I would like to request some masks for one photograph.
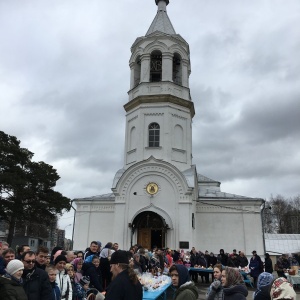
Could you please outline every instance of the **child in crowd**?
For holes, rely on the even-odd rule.
[[[73,261],[74,263],[74,269],[76,270],[75,275],[75,279],[74,277],[75,283],[79,283],[80,279],[83,277],[82,272],[83,260],[81,258],[77,258]]]
[[[49,279],[52,289],[52,299],[55,300],[59,300],[61,299],[61,295],[60,290],[56,282],[56,276],[58,272],[58,271],[54,266],[50,266],[46,268],[46,272],[48,273]]]
[[[75,275],[74,266],[72,264],[68,263],[66,265],[66,269],[68,276],[69,274],[71,284],[72,286],[72,291],[73,295],[72,299],[77,299],[76,286]]]
[[[90,280],[89,277],[85,276],[84,276],[80,279],[79,283],[76,283],[76,287],[77,297],[78,300],[85,300],[87,297],[87,292],[89,289]]]

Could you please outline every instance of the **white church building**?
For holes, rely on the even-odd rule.
[[[222,248],[227,252],[232,252],[233,249],[242,250],[249,256],[254,249],[261,255],[265,251],[261,215],[264,199],[253,198],[222,192],[220,188],[221,183],[198,173],[192,161],[192,122],[195,112],[189,85],[189,78],[191,71],[190,51],[188,43],[175,31],[166,11],[169,0],[156,0],[157,13],[145,36],[138,37],[132,45],[129,63],[131,71],[129,97],[124,107],[126,114],[126,128],[124,158],[124,165],[118,170],[112,183],[112,193],[84,198],[73,199],[77,206],[74,233],[74,249],[84,249],[94,240],[99,240],[104,244],[108,242],[118,242],[121,249],[128,250],[130,246],[137,243],[148,249],[154,246],[176,249],[189,249],[194,246],[197,250],[218,252]]]

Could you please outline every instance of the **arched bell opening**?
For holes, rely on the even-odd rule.
[[[169,228],[168,223],[167,225],[165,221],[159,214],[149,211],[145,211],[136,216],[133,222],[128,224],[131,229],[131,246],[133,242],[134,235],[136,235],[136,240],[139,245],[146,249],[151,249],[155,246],[159,248],[165,248],[167,239],[167,231]]]
[[[177,84],[182,85],[182,61],[181,56],[177,53],[175,53],[173,57],[173,82]]]
[[[150,70],[150,82],[158,82],[162,80],[162,54],[160,51],[156,50],[151,53]]]
[[[141,77],[141,58],[142,57],[138,56],[135,62],[134,67],[134,87],[135,87],[140,83]]]

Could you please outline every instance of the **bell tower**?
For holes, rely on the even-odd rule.
[[[167,6],[170,0],[155,0],[157,7],[157,13],[145,36],[137,38],[131,48],[131,55],[129,63],[131,73],[130,80],[129,101],[124,106],[126,113],[126,130],[124,164],[124,170],[136,163],[147,159],[152,156],[157,159],[168,162],[175,166],[181,171],[188,169],[192,166],[192,119],[195,113],[193,103],[191,99],[189,85],[189,76],[191,72],[189,46],[187,42],[176,32],[167,14]]]

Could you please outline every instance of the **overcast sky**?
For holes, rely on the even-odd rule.
[[[56,189],[69,198],[87,197],[111,192],[112,181],[117,170],[122,168],[124,153],[125,113],[123,106],[128,100],[130,73],[128,64],[131,46],[137,37],[144,36],[156,14],[157,8],[154,0],[123,0],[115,1],[93,0],[25,0],[2,0],[0,6],[0,129],[22,141],[20,145],[35,153],[34,160],[43,161],[54,166],[61,177]],[[190,45],[192,72],[190,78],[190,88],[196,111],[193,121],[193,162],[197,167],[198,173],[222,182],[221,191],[230,193],[267,199],[278,194],[291,198],[300,195],[300,0],[254,0],[250,1],[230,0],[170,0],[167,10],[174,28]],[[70,238],[73,219],[71,213],[62,215],[60,226]]]

